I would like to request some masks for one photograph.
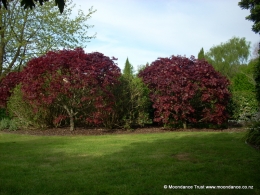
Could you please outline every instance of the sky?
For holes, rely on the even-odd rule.
[[[76,5],[75,12],[80,8],[84,13],[88,13],[89,8],[93,6],[96,11],[88,21],[88,24],[95,26],[88,30],[88,35],[92,35],[96,33],[96,38],[91,40],[84,49],[87,53],[96,52],[100,52],[107,56],[119,58],[116,62],[122,71],[124,67],[127,57],[136,71],[140,65],[155,61],[159,57],[169,57],[173,55],[179,55],[189,57],[192,55],[196,57],[203,46],[205,54],[212,47],[228,41],[234,37],[245,37],[247,41],[251,42],[252,50],[254,45],[260,41],[260,36],[256,34],[251,30],[253,22],[246,20],[245,17],[250,14],[249,10],[242,10],[238,5],[239,0],[142,0],[72,0]]]

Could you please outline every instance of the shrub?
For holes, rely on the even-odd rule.
[[[110,125],[114,127],[118,127],[128,129],[130,129],[136,126],[143,126],[149,122],[149,110],[151,103],[149,97],[149,89],[145,85],[140,78],[134,76],[131,77],[123,75],[119,78],[119,83],[114,87],[113,91],[115,98],[115,104],[113,108],[114,111],[111,119],[110,120]]]
[[[10,120],[11,119],[5,118],[1,120],[0,123],[0,130],[4,130],[9,128]]]
[[[35,113],[33,106],[25,100],[24,99],[21,90],[21,85],[17,85],[14,89],[12,94],[7,103],[7,110],[11,117],[16,119],[16,124],[18,124],[20,128],[45,128],[49,126],[52,126],[52,122],[54,119],[54,117],[58,115],[57,111],[54,110],[56,109],[50,109],[50,107],[43,107],[45,108],[38,107],[37,113],[36,111]]]
[[[74,130],[75,123],[83,123],[89,125],[102,125],[113,111],[112,108],[114,104],[114,96],[110,89],[117,83],[117,80],[120,75],[120,70],[115,64],[113,60],[100,53],[96,52],[87,54],[80,48],[73,50],[64,50],[53,52],[49,52],[45,55],[31,60],[23,70],[23,76],[21,82],[21,88],[24,100],[32,106],[34,112],[36,113],[40,110],[43,114],[50,112],[54,109],[61,112],[54,118],[53,123],[58,126],[63,120],[68,120],[70,124],[70,129]]]
[[[233,117],[235,120],[242,121],[250,121],[253,117],[258,111],[259,107],[258,106],[258,102],[257,102],[255,93],[251,91],[236,91],[232,93],[233,95],[233,97],[232,97],[235,107],[234,105]]]
[[[5,108],[9,97],[11,96],[13,88],[20,82],[21,78],[21,73],[19,72],[11,72],[1,80],[0,81],[0,108]]]
[[[14,131],[18,130],[18,124],[16,119],[11,119],[9,124],[9,128],[8,129],[12,131]]]
[[[2,119],[0,122],[0,130],[7,130],[7,129],[12,131],[16,131],[18,128],[17,121],[14,119],[4,118],[6,119]]]
[[[251,144],[259,148],[260,146],[260,122],[257,122],[253,124],[248,128],[245,138],[247,143]]]
[[[230,93],[228,89],[229,82],[226,78],[216,71],[214,69],[210,64],[203,60],[197,60],[193,57],[189,58],[178,56],[173,56],[169,58],[159,58],[139,73],[139,75],[148,86],[151,92],[150,97],[153,104],[153,108],[155,109],[154,116],[154,121],[165,124],[170,123],[182,123],[184,128],[186,128],[187,123],[197,123],[199,122],[216,124],[220,125],[226,122],[229,116],[226,108],[230,99]]]
[[[9,118],[6,112],[6,109],[4,108],[0,108],[0,120],[1,120],[5,118]]]

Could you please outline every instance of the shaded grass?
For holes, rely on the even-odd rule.
[[[149,134],[93,136],[72,136],[54,137],[5,134],[0,132],[0,194],[127,194],[231,194],[260,194],[260,152],[245,144],[242,138],[244,133],[204,132],[180,132]],[[204,189],[182,190],[164,189],[164,185],[196,185],[225,186],[229,185],[238,186],[253,186],[254,190],[208,190]]]

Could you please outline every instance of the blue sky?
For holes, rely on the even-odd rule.
[[[107,56],[118,58],[117,64],[122,70],[127,57],[137,71],[138,66],[153,62],[159,57],[169,57],[172,55],[180,55],[188,57],[192,55],[196,57],[201,48],[206,52],[214,45],[218,45],[222,42],[226,42],[233,37],[245,37],[247,41],[250,41],[252,47],[260,40],[260,36],[251,31],[252,23],[244,18],[249,14],[249,10],[241,10],[238,4],[239,0],[142,0],[74,0],[73,2],[82,10],[88,13],[88,9],[92,6],[97,10],[87,24],[94,24],[94,28],[89,30],[89,35],[97,33],[96,38],[91,41],[85,49],[88,53],[96,51],[100,52]]]

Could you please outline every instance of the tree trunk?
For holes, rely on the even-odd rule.
[[[69,115],[70,121],[70,131],[74,131],[75,127],[74,118],[75,115],[76,117],[77,111],[75,114],[72,108],[70,109],[65,105],[63,105],[64,109],[66,110],[68,115]]]
[[[186,129],[187,129],[187,124],[185,120],[183,123],[183,128]]]
[[[75,127],[74,123],[74,119],[73,115],[70,115],[70,131],[74,131]]]

